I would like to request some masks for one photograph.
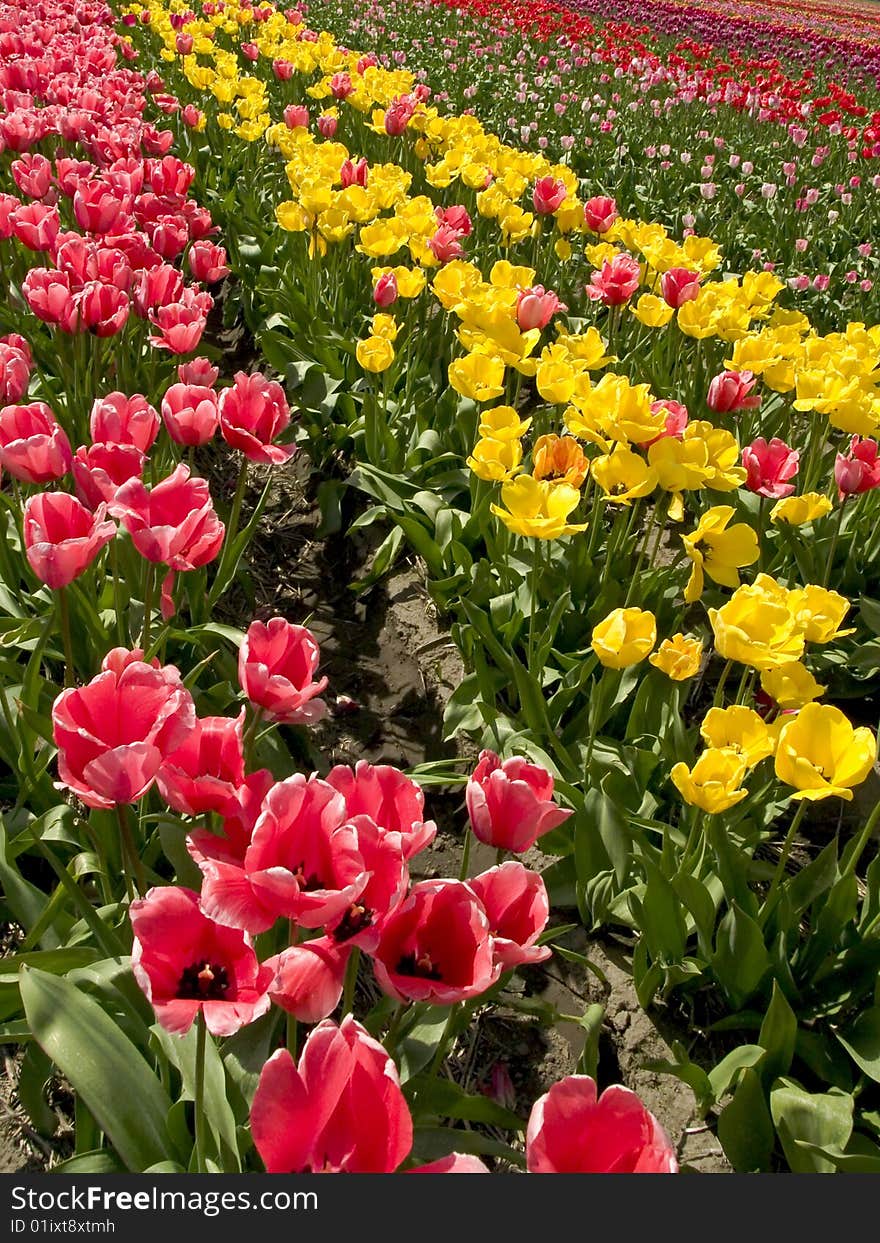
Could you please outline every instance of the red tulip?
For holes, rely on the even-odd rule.
[[[368,180],[368,162],[364,157],[355,162],[350,159],[346,159],[341,166],[340,175],[341,185],[343,189],[353,185],[366,187]]]
[[[292,76],[294,68],[292,62],[281,58],[275,58],[272,63],[273,73],[277,80],[282,81],[289,81]]]
[[[288,1050],[277,1050],[264,1065],[251,1108],[250,1119],[253,1141],[269,1173],[392,1173],[408,1155],[412,1145],[412,1120],[400,1086],[396,1066],[383,1047],[349,1014],[338,1027],[331,1019],[320,1023],[308,1036],[297,1066]]]
[[[399,136],[403,134],[415,112],[416,102],[411,96],[403,95],[392,100],[385,111],[384,124],[385,132],[390,136]]]
[[[526,963],[538,963],[550,957],[551,949],[536,944],[549,919],[549,901],[542,877],[516,861],[507,861],[468,881],[469,886],[477,896],[485,909],[494,941],[495,961],[505,970]]]
[[[432,236],[428,239],[427,246],[441,265],[462,257],[464,253],[460,240],[459,232],[447,225],[441,225]]]
[[[219,421],[218,399],[214,389],[191,384],[179,383],[170,387],[163,398],[161,408],[163,421],[171,439],[180,444],[192,446],[206,444],[214,437]]]
[[[72,335],[80,329],[79,315],[71,288],[69,276],[56,269],[32,268],[22,280],[21,289],[29,308],[39,319]]]
[[[81,181],[74,194],[72,202],[73,212],[77,222],[83,230],[97,234],[106,234],[119,225],[127,214],[126,196],[120,195],[104,181]],[[124,230],[117,228],[119,232]]]
[[[90,433],[96,443],[134,446],[144,454],[148,453],[158,434],[160,422],[157,412],[142,394],[127,395],[120,392],[112,392],[94,401],[90,416]]]
[[[616,306],[626,303],[638,289],[641,277],[640,266],[637,260],[628,254],[620,253],[610,260],[603,263],[600,271],[595,271],[591,274],[590,282],[585,291],[588,297],[593,301],[601,300],[605,306]]]
[[[27,153],[11,163],[10,171],[19,190],[30,198],[40,200],[48,194],[52,184],[52,164],[43,154]]]
[[[187,849],[205,875],[213,869],[222,871],[228,864],[232,870],[230,883],[240,883],[245,856],[266,795],[275,783],[271,773],[266,768],[247,775],[236,790],[234,799],[225,805],[221,813],[223,833],[219,835],[208,829],[194,829],[187,838]]]
[[[466,801],[472,829],[479,840],[496,848],[521,853],[531,848],[539,837],[557,827],[571,815],[571,811],[558,807],[553,800],[554,779],[547,770],[518,756],[502,761],[496,753],[484,749],[466,787]]]
[[[321,114],[317,120],[317,127],[321,135],[327,139],[331,139],[335,136],[338,125],[337,117],[329,114]]]
[[[619,213],[614,199],[606,196],[596,196],[587,201],[584,208],[584,217],[586,225],[591,231],[601,234],[607,232],[618,218]]]
[[[189,288],[184,293],[180,301],[160,306],[149,315],[150,321],[159,331],[148,338],[153,347],[167,350],[178,355],[189,353],[197,348],[207,323],[207,312],[213,303],[208,294],[193,294]]]
[[[162,797],[175,811],[195,817],[209,811],[223,813],[236,803],[237,792],[244,780],[243,727],[246,713],[243,707],[238,717],[208,717],[196,719],[194,728],[179,748],[167,755],[157,775],[157,786]]]
[[[788,496],[794,492],[794,485],[786,482],[798,473],[799,452],[792,449],[780,439],[774,437],[769,443],[760,436],[742,450],[742,460],[747,472],[746,488],[762,496],[778,499]]]
[[[373,291],[373,299],[376,305],[383,309],[393,305],[398,299],[399,294],[397,280],[393,272],[387,272],[378,279]]]
[[[131,903],[130,914],[133,931],[132,968],[138,983],[153,1006],[159,1023],[172,1034],[185,1035],[200,1012],[209,1031],[217,1037],[230,1036],[268,1011],[270,1003],[268,989],[274,975],[271,966],[260,965],[246,933],[218,925],[200,911],[198,895],[183,887],[167,886],[150,890],[144,898]]]
[[[47,405],[41,401],[23,405],[9,405],[0,410],[0,463],[11,475],[25,483],[43,484],[62,478],[71,467],[72,453],[68,437]]]
[[[538,285],[533,287],[521,289],[518,296],[516,312],[518,326],[521,332],[545,328],[556,313],[568,309],[553,291],[545,291],[543,286]]]
[[[725,371],[712,378],[707,395],[707,406],[716,413],[728,413],[759,406],[761,401],[760,395],[751,393],[757,381],[750,371],[737,372]]]
[[[219,403],[221,433],[226,441],[233,447],[241,450],[250,460],[266,464],[283,464],[296,452],[296,445],[281,446],[272,442],[287,428],[290,421],[290,411],[281,385],[258,373],[250,375],[237,372],[232,386],[223,390]]]
[[[188,262],[194,279],[205,284],[213,284],[220,281],[231,272],[227,264],[227,255],[225,249],[206,240],[193,242],[188,253]]]
[[[465,207],[459,203],[445,208],[439,206],[435,207],[435,216],[439,225],[446,225],[465,237],[470,235],[472,231],[472,221]]]
[[[101,339],[114,335],[121,330],[129,316],[129,300],[126,294],[114,285],[91,280],[74,299],[82,327]]]
[[[31,250],[39,252],[52,250],[60,229],[60,216],[57,208],[34,202],[17,206],[11,216],[14,236]]]
[[[343,795],[348,817],[367,816],[383,829],[400,835],[405,858],[410,859],[429,845],[436,835],[436,823],[424,820],[424,797],[421,787],[399,770],[389,765],[373,765],[361,759],[354,769],[343,765],[334,766],[327,775],[326,782]]]
[[[556,212],[568,196],[564,182],[549,175],[537,180],[533,189],[532,200],[535,211],[541,215],[547,215]]]
[[[212,388],[219,377],[219,369],[206,358],[198,357],[178,366],[177,372],[180,383],[187,385],[193,385],[206,388]]]
[[[326,676],[317,681],[315,675],[320,657],[318,643],[308,629],[275,616],[266,623],[255,621],[251,623],[239,650],[238,672],[240,685],[250,701],[270,720],[290,724],[313,724],[322,719],[326,711],[326,703],[318,697],[328,684]]]
[[[117,491],[125,483],[134,478],[141,478],[145,461],[144,454],[133,445],[100,443],[88,447],[84,446],[77,449],[73,459],[72,470],[77,498],[89,509],[95,512],[102,503],[106,504],[110,513],[114,515],[114,504]]]
[[[179,464],[172,474],[149,490],[140,479],[131,480],[120,488],[114,500],[118,513],[136,548],[148,561],[165,564],[174,570],[188,571],[206,564],[215,558],[223,542],[225,527],[215,514],[207,480],[191,476],[187,465]]]
[[[0,403],[18,403],[27,391],[30,377],[31,364],[24,352],[6,341],[0,341]]]
[[[63,691],[55,701],[52,711],[54,742],[58,749],[59,781],[90,807],[105,809],[137,801],[151,787],[164,757],[178,747],[194,727],[196,718],[193,703],[176,667],[144,663],[143,652],[116,648],[103,659],[102,672],[84,686]]]
[[[270,999],[301,1022],[312,1024],[327,1018],[339,1003],[343,990],[346,965],[351,952],[348,946],[340,947],[328,937],[321,937],[290,947],[265,963],[275,969],[275,975],[269,990]]]
[[[23,511],[23,528],[26,556],[32,570],[41,581],[54,590],[64,587],[82,574],[116,533],[115,524],[107,519],[107,507],[102,504],[93,514],[71,495],[60,493],[41,493],[28,499]]]
[[[451,880],[426,880],[415,885],[408,896],[389,916],[383,926],[380,941],[373,953],[374,972],[381,988],[397,1000],[427,1002],[434,1005],[449,1005],[481,995],[496,981],[499,971],[494,962],[492,941],[487,915],[475,894],[462,882]]]
[[[834,473],[841,500],[850,495],[860,494],[880,486],[880,461],[877,442],[870,439],[861,439],[858,435],[853,435],[850,442],[849,452],[845,455],[838,453],[835,462]]]
[[[369,876],[367,885],[342,915],[329,921],[327,927],[335,944],[360,947],[371,953],[378,943],[384,921],[402,900],[409,883],[409,875],[400,834],[380,827],[367,815],[356,815],[350,821],[357,831],[358,847]]]
[[[309,124],[309,112],[307,107],[295,104],[290,104],[284,110],[283,117],[288,128],[293,129],[302,127],[307,128]]]
[[[599,1098],[594,1080],[588,1076],[572,1075],[558,1082],[533,1106],[527,1130],[527,1166],[531,1173],[677,1173],[678,1166],[673,1147],[662,1128],[635,1093],[619,1085],[608,1087]]]
[[[670,307],[676,309],[688,302],[695,300],[699,296],[700,288],[700,273],[683,268],[673,268],[666,271],[660,279],[662,297]]]

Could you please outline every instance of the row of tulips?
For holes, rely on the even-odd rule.
[[[816,324],[794,305],[794,292],[767,267],[734,269],[715,237],[641,218],[606,185],[579,177],[575,165],[506,143],[475,115],[445,110],[428,76],[350,44],[360,12],[340,11],[337,39],[311,25],[308,11],[210,2],[194,11],[173,1],[125,11],[134,46],[168,66],[155,90],[176,92],[178,132],[223,223],[240,312],[297,399],[310,455],[329,472],[352,463],[349,479],[323,487],[328,522],[354,487],[372,500],[354,524],[393,523],[377,552],[369,587],[408,541],[425,563],[433,597],[448,614],[468,672],[446,709],[447,728],[508,759],[523,755],[549,773],[573,814],[541,834],[550,903],[576,909],[586,925],[621,924],[636,935],[632,969],[642,1005],[661,995],[754,1040],[737,1046],[710,1073],[680,1045],[666,1069],[691,1085],[736,1168],[874,1169],[880,1155],[869,1105],[878,1070],[868,1046],[875,1015],[870,974],[880,955],[871,844],[877,813],[834,814],[831,839],[805,869],[791,869],[807,838],[827,831],[827,799],[843,808],[871,775],[878,751],[871,719],[855,715],[877,672],[876,538],[879,329],[840,321],[831,304]]]
[[[0,1040],[22,1045],[18,1094],[36,1129],[50,1135],[57,1122],[43,1091],[59,1072],[75,1091],[75,1149],[62,1171],[489,1172],[478,1154],[535,1172],[676,1172],[676,1149],[644,1104],[622,1085],[596,1090],[596,1051],[531,1106],[529,1121],[486,1095],[472,1095],[442,1074],[446,1056],[479,1007],[516,1004],[515,969],[550,957],[549,900],[543,878],[505,852],[521,852],[572,815],[555,801],[553,776],[539,765],[485,751],[466,786],[472,834],[498,851],[496,866],[439,880],[410,877],[436,832],[417,780],[385,764],[300,773],[293,755],[312,753],[308,734],[328,710],[318,646],[309,629],[277,615],[239,630],[213,616],[257,528],[273,474],[292,459],[290,404],[281,385],[258,371],[222,384],[208,318],[229,263],[191,165],[175,153],[175,133],[143,119],[148,105],[173,114],[178,102],[129,66],[137,57],[104,4],[46,0],[36,7],[0,7],[3,329],[0,351],[2,686],[0,861],[2,910],[20,943],[0,969]],[[227,506],[215,505],[205,467],[239,476]],[[460,1118],[509,1133],[510,1144],[456,1125]],[[266,476],[261,499],[249,503],[249,473]]]

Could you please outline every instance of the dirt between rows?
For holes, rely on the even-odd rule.
[[[271,500],[250,556],[251,599],[231,592],[221,611],[236,623],[277,614],[310,626],[321,644],[321,672],[329,677],[327,718],[313,730],[313,744],[327,766],[364,759],[406,767],[458,754],[471,761],[475,750],[443,741],[442,708],[463,673],[458,653],[425,589],[424,576],[416,562],[401,562],[383,582],[357,596],[350,585],[363,576],[377,541],[369,532],[319,539],[317,509],[310,497],[306,456],[300,455],[275,475]],[[581,930],[568,934],[565,943],[597,965],[606,981],[558,955],[527,972],[526,991],[563,1013],[578,1016],[597,1000],[606,1006],[599,1061],[600,1088],[618,1081],[638,1092],[674,1141],[682,1164],[699,1173],[730,1170],[715,1137],[698,1117],[691,1089],[673,1078],[645,1069],[646,1065],[670,1057],[673,1039],[691,1045],[694,1033],[660,1006],[642,1011],[626,966],[626,946],[610,937],[589,937]],[[551,1027],[513,1008],[494,1005],[478,1013],[468,1033],[459,1040],[444,1070],[470,1091],[489,1091],[493,1068],[500,1067],[516,1101],[506,1102],[525,1118],[535,1099],[560,1078],[575,1071],[584,1043],[584,1031],[570,1022]],[[70,1096],[59,1083],[49,1089],[60,1127],[54,1136],[38,1135],[27,1122],[16,1095],[17,1053],[5,1047],[5,1071],[0,1080],[0,1172],[45,1171],[71,1152]],[[414,861],[414,877],[458,876],[466,817],[462,790],[432,787],[426,788],[426,805],[440,826],[435,843]],[[221,497],[235,485],[221,462],[203,464]],[[494,851],[477,844],[469,860],[474,873],[494,864]],[[538,867],[550,861],[536,850],[525,856],[525,863]],[[553,912],[559,922],[575,922],[576,912]],[[247,501],[255,503],[261,480],[255,477]],[[509,1132],[497,1136],[510,1143]]]

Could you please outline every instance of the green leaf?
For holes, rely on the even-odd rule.
[[[758,1043],[768,1052],[760,1067],[763,1081],[768,1084],[777,1078],[788,1073],[794,1056],[798,1025],[796,1016],[776,981],[774,980],[771,1001],[759,1032]]]
[[[770,1096],[771,1114],[790,1167],[795,1173],[825,1173],[834,1171],[834,1162],[802,1145],[798,1141],[824,1149],[844,1149],[849,1141],[853,1124],[853,1097],[833,1090],[828,1093],[809,1093],[790,1080],[779,1080],[780,1085],[772,1090]]]
[[[755,921],[734,901],[718,927],[712,965],[716,977],[734,1009],[740,1009],[755,992],[769,968],[770,962],[761,929]]]
[[[114,1152],[108,1149],[94,1149],[72,1157],[51,1168],[50,1173],[71,1175],[78,1174],[116,1174],[125,1172],[125,1168]]]
[[[718,1118],[718,1135],[726,1156],[735,1170],[740,1173],[769,1170],[775,1143],[774,1129],[759,1076],[753,1069],[746,1069],[731,1100]]]
[[[27,1019],[36,1040],[78,1093],[130,1171],[142,1171],[154,1163],[172,1156],[164,1120],[172,1103],[140,1052],[121,1032],[100,1006],[65,980],[29,967],[22,972],[20,988]]]
[[[414,1120],[436,1118],[447,1118],[481,1122],[488,1125],[521,1131],[525,1129],[525,1122],[514,1113],[482,1094],[468,1094],[451,1080],[418,1074],[406,1083],[406,1095],[413,1103]]]
[[[236,1137],[236,1122],[228,1100],[225,1069],[213,1039],[209,1035],[205,1043],[204,1092],[203,1100],[206,1119],[214,1137],[217,1152],[223,1172],[240,1174],[241,1170]],[[196,1024],[183,1036],[174,1036],[156,1023],[151,1029],[167,1058],[180,1071],[184,1090],[191,1100],[195,1098],[195,1061],[197,1038]]]
[[[476,1131],[447,1128],[418,1128],[415,1133],[413,1151],[416,1164],[431,1162],[455,1152],[470,1154],[495,1156],[521,1168],[525,1168],[525,1157],[523,1153]]]
[[[875,1082],[880,1082],[880,1006],[875,1006],[861,1013],[854,1022],[842,1031],[836,1032],[837,1038],[863,1072]]]
[[[740,1045],[724,1057],[709,1073],[708,1077],[714,1102],[720,1101],[727,1092],[741,1070],[753,1068],[766,1057],[766,1052],[760,1045]]]

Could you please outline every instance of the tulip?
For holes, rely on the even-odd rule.
[[[601,234],[607,232],[618,218],[617,206],[613,198],[602,196],[596,196],[586,202],[584,208],[584,219],[587,226],[591,231]]]
[[[237,802],[237,792],[244,781],[243,729],[245,712],[243,707],[237,718],[221,717],[198,718],[190,734],[180,747],[166,756],[157,775],[157,787],[164,801],[176,811],[189,816],[197,816],[207,812],[223,813]]]
[[[410,859],[427,847],[436,836],[436,823],[424,819],[424,794],[416,781],[390,765],[374,765],[360,759],[354,769],[344,765],[334,766],[327,775],[326,781],[343,796],[348,817],[367,816],[387,832],[400,834],[405,859]]]
[[[102,398],[97,398],[93,405],[90,416],[90,431],[93,441],[104,444],[132,445],[143,454],[148,454],[158,434],[160,423],[158,414],[143,395],[135,394],[128,396],[120,392],[112,392]]]
[[[562,824],[573,812],[557,806],[553,800],[554,779],[546,769],[517,755],[502,761],[496,753],[485,750],[480,753],[479,761],[467,783],[466,800],[471,826],[476,837],[489,846],[521,853],[531,848],[540,837]]]
[[[47,196],[52,184],[52,164],[45,156],[35,153],[27,153],[11,163],[10,171],[20,192],[31,198],[39,200]]]
[[[824,694],[827,688],[819,684],[802,662],[793,661],[774,669],[763,671],[760,676],[761,689],[785,712],[801,708]]]
[[[786,482],[798,473],[799,452],[789,447],[784,441],[774,437],[769,443],[762,437],[758,437],[742,451],[742,460],[747,472],[746,487],[759,495],[776,499],[788,496],[794,492],[794,484]]]
[[[771,520],[789,525],[800,525],[817,520],[830,512],[832,508],[832,502],[825,494],[812,492],[799,495],[792,495],[777,502],[770,511]]]
[[[620,253],[602,263],[601,270],[591,273],[590,283],[585,291],[592,301],[602,300],[603,304],[610,307],[626,303],[636,291],[641,279],[641,269],[638,261],[629,255]]]
[[[692,768],[680,761],[671,770],[671,780],[685,801],[710,814],[718,814],[728,810],[743,800],[749,792],[740,785],[746,776],[747,766],[742,756],[732,749],[718,749],[710,748],[702,753]]]
[[[604,667],[615,669],[623,669],[639,663],[647,657],[656,643],[656,622],[652,613],[636,608],[617,608],[593,628],[590,645]]]
[[[693,564],[691,574],[685,590],[685,601],[690,604],[701,597],[704,584],[704,571],[713,581],[730,588],[738,588],[740,584],[739,569],[755,563],[759,556],[758,536],[752,528],[744,523],[729,524],[736,511],[731,506],[713,506],[703,514],[695,531],[681,537],[686,551]]]
[[[608,499],[609,503],[629,507],[632,501],[648,495],[657,487],[657,471],[648,465],[643,456],[618,443],[611,453],[598,456],[591,463],[593,477]]]
[[[193,703],[176,667],[144,663],[143,652],[116,648],[105,657],[99,674],[84,686],[65,690],[58,696],[52,708],[53,738],[58,751],[59,781],[89,807],[105,809],[137,801],[151,787],[164,757],[181,745],[197,720]]]
[[[852,787],[862,783],[872,770],[877,758],[877,740],[869,727],[854,728],[845,715],[837,707],[809,702],[780,730],[774,769],[779,780],[796,789],[790,798],[815,801],[834,796],[850,801],[853,797]]]
[[[372,952],[378,943],[385,920],[401,901],[409,885],[409,875],[402,836],[399,832],[386,830],[378,825],[367,815],[352,815],[350,822],[357,831],[358,848],[369,876],[367,884],[351,905],[340,917],[329,920],[327,926],[334,942],[339,945],[356,946]]]
[[[532,200],[535,211],[540,215],[547,215],[555,213],[568,196],[565,183],[560,180],[548,175],[538,179],[533,189]]]
[[[23,511],[24,545],[28,562],[37,577],[54,591],[63,588],[83,573],[116,534],[115,524],[107,519],[107,508],[102,503],[93,514],[73,497],[65,493],[42,493],[28,498]]]
[[[576,534],[586,529],[587,523],[568,523],[568,517],[582,499],[579,490],[564,482],[552,480],[540,480],[528,475],[519,475],[502,486],[501,497],[504,507],[491,504],[491,510],[514,534],[541,539],[555,539],[565,535]]]
[[[251,1107],[250,1120],[253,1141],[269,1173],[392,1173],[409,1154],[412,1144],[412,1120],[400,1086],[396,1066],[383,1047],[349,1014],[338,1027],[331,1019],[317,1024],[306,1041],[297,1066],[288,1050],[277,1050],[263,1066]]]
[[[543,330],[558,311],[564,311],[568,308],[562,303],[554,292],[545,290],[542,285],[520,289],[518,296],[516,312],[518,326],[521,332],[526,332],[537,328]]]
[[[724,371],[713,378],[708,388],[707,401],[708,408],[717,413],[730,413],[744,409],[757,408],[762,400],[759,394],[751,394],[757,381],[751,372]]]
[[[788,594],[768,587],[774,581],[760,574],[755,584],[740,586],[724,606],[708,611],[718,653],[724,660],[734,660],[763,672],[800,658],[804,649],[804,632],[790,606]]]
[[[307,628],[288,623],[284,618],[274,617],[266,623],[255,621],[251,623],[239,650],[238,672],[240,685],[250,701],[263,712],[267,719],[288,724],[314,724],[325,716],[326,703],[318,697],[328,684],[326,676],[316,681],[315,675],[320,657],[320,650],[313,634]]]
[[[126,214],[126,203],[124,198],[120,196],[105,181],[95,180],[93,181],[81,181],[74,194],[72,202],[73,211],[76,221],[83,230],[95,234],[107,234],[117,226]]]
[[[774,749],[773,741],[766,725],[757,712],[745,705],[733,705],[726,708],[714,707],[709,710],[700,727],[700,734],[706,746],[718,750],[731,750],[741,757],[748,768],[752,768],[763,759],[772,754]]]
[[[41,320],[66,332],[72,334],[79,330],[79,316],[68,276],[63,272],[51,269],[33,268],[25,276],[21,285],[22,292],[30,310]]]
[[[133,932],[132,967],[135,978],[153,1007],[160,1025],[173,1034],[184,1035],[200,1014],[209,1032],[218,1037],[228,1037],[269,1010],[268,989],[274,975],[271,966],[260,965],[247,935],[238,930],[221,927],[200,911],[198,895],[185,887],[167,886],[150,889],[144,898],[131,903],[130,914]]]
[[[98,444],[78,448],[73,458],[72,470],[76,494],[80,502],[90,510],[95,511],[104,503],[111,515],[115,513],[115,499],[118,488],[131,479],[142,477],[145,460],[144,454],[132,444]]]
[[[576,440],[570,436],[557,436],[553,433],[538,437],[534,444],[532,452],[534,478],[539,480],[550,479],[562,481],[574,488],[580,488],[589,473],[590,464]]]
[[[448,225],[441,225],[428,240],[427,245],[441,266],[455,259],[461,259],[464,253],[460,240],[460,233]]]
[[[350,953],[349,947],[338,947],[330,937],[321,937],[290,947],[265,963],[276,971],[269,989],[270,1000],[300,1022],[313,1024],[327,1018],[337,1006],[342,996],[346,966]]]
[[[366,187],[368,180],[368,164],[366,158],[362,158],[356,162],[347,159],[342,163],[340,174],[341,185],[343,189],[353,185]]]
[[[121,520],[137,549],[148,561],[165,564],[177,571],[188,571],[206,564],[215,558],[222,544],[225,531],[224,524],[217,518],[206,479],[191,477],[189,467],[180,463],[172,474],[149,490],[139,479],[130,480],[119,489],[114,502]]]
[[[289,918],[302,927],[319,928],[342,917],[364,890],[370,878],[359,849],[357,827],[346,820],[345,801],[333,787],[315,777],[308,779],[298,774],[274,785],[266,795],[240,870],[206,868],[202,896],[203,910],[220,921],[256,933],[271,927],[277,917]]]
[[[44,484],[62,478],[72,466],[72,452],[68,438],[48,406],[40,401],[24,405],[9,405],[0,410],[0,463],[15,478],[29,484]]]
[[[700,291],[700,273],[683,268],[671,268],[662,275],[660,284],[662,296],[667,305],[676,309],[688,302],[696,300]]]
[[[529,1120],[526,1141],[527,1167],[531,1173],[677,1173],[678,1166],[673,1147],[661,1126],[635,1093],[620,1085],[611,1085],[599,1097],[595,1081],[587,1075],[572,1075],[558,1082],[534,1104]]]
[[[283,464],[297,451],[294,445],[283,446],[272,443],[287,427],[290,421],[290,411],[282,388],[277,382],[269,380],[260,373],[248,374],[237,372],[232,386],[223,390],[219,403],[220,427],[224,439],[233,447],[241,450],[249,460],[267,464]]]
[[[450,880],[426,880],[415,884],[408,897],[385,920],[379,942],[373,953],[373,968],[380,987],[396,1000],[426,1002],[433,1005],[450,1005],[480,996],[495,982],[500,971],[494,957],[494,948],[487,915],[476,895],[462,882]]]
[[[703,646],[701,640],[678,633],[670,639],[663,640],[655,652],[648,657],[649,663],[660,670],[673,681],[682,681],[694,676],[699,671],[702,660]]]
[[[391,101],[386,109],[384,119],[384,130],[390,136],[399,136],[403,134],[415,112],[417,101],[410,96],[403,95]]]
[[[393,271],[388,271],[378,278],[373,291],[373,299],[376,305],[381,308],[386,308],[394,304],[398,299],[399,293],[397,280]]]
[[[323,114],[318,117],[317,122],[317,127],[321,135],[328,140],[334,137],[338,126],[338,122],[335,116],[328,114]]]
[[[193,298],[179,302],[167,304],[150,313],[150,321],[158,330],[157,334],[151,334],[148,339],[155,348],[168,350],[172,353],[179,355],[188,353],[196,349],[202,337],[206,324],[207,306],[203,303],[196,303]]]
[[[227,264],[227,255],[225,249],[206,240],[201,240],[192,243],[187,256],[190,269],[194,279],[205,284],[214,284],[229,275],[230,270]]]
[[[487,914],[494,944],[495,961],[504,971],[526,963],[532,964],[544,961],[551,956],[551,948],[535,944],[544,931],[549,917],[549,901],[544,881],[538,873],[531,871],[516,861],[507,861],[468,881],[469,888],[476,894]]]
[[[161,407],[162,419],[169,434],[176,443],[190,446],[206,444],[212,439],[219,423],[218,397],[212,388],[186,383],[178,383],[170,387],[163,398]]]
[[[219,369],[211,364],[207,358],[200,357],[191,360],[178,366],[177,372],[180,383],[187,385],[192,385],[202,388],[212,388],[219,377]]]
[[[847,455],[838,453],[835,462],[834,473],[840,501],[851,495],[860,494],[880,486],[880,460],[877,441],[862,438],[853,434]]]
[[[18,403],[27,391],[30,377],[31,364],[29,359],[22,350],[3,339],[0,343],[0,403]]]
[[[106,284],[99,281],[89,281],[75,297],[75,304],[82,327],[101,339],[112,336],[120,331],[128,319],[130,308],[129,300],[125,292],[111,284]]]
[[[60,218],[57,208],[38,203],[17,206],[11,216],[14,236],[29,249],[38,252],[52,250],[60,229]]]
[[[307,107],[295,104],[290,104],[284,110],[283,114],[285,125],[292,130],[298,128],[307,128],[309,124],[309,112]]]

